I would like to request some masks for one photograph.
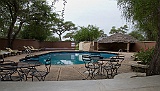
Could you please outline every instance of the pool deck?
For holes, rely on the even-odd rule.
[[[133,75],[135,75],[136,74],[131,71],[130,63],[132,59],[131,56],[134,54],[132,53],[123,53],[125,56],[125,60],[119,70],[119,74],[121,74],[114,77],[117,79],[103,79],[100,77],[98,78],[97,76],[96,80],[81,80],[85,78],[87,74],[84,73],[85,70],[84,65],[78,65],[62,66],[58,66],[52,65],[51,71],[49,75],[46,77],[46,81],[38,81],[34,80],[33,82],[29,80],[30,81],[14,82],[0,82],[0,91],[81,91],[85,90],[90,91],[159,91],[160,87],[160,75],[155,76],[141,77],[137,77],[129,78]],[[28,54],[21,54],[23,55],[19,55],[5,58],[7,61],[7,59],[17,61],[21,58],[25,57]],[[39,52],[33,54],[38,54],[45,53],[46,51],[44,52]]]
[[[86,78],[88,74],[89,73],[85,73],[86,69],[84,66],[84,64],[79,64],[81,65],[58,65],[60,66],[56,65],[52,65],[51,68],[51,70],[49,74],[47,76],[45,80],[48,81],[62,81],[75,80],[79,80],[86,79]],[[130,65],[129,63],[128,65],[129,60],[131,60],[130,56],[134,54],[132,53],[123,53],[125,56],[125,61],[123,61],[122,65],[119,70],[118,72],[121,73],[125,73],[132,72]],[[5,60],[12,60],[16,62],[20,61],[18,60],[22,58],[23,58],[27,55],[29,54],[22,54],[20,55],[8,57],[5,58]],[[36,52],[32,54],[35,55],[47,53],[51,51],[42,51],[40,52]],[[98,75],[94,77],[97,79],[104,79],[107,77],[103,76],[98,76]],[[38,67],[40,68],[44,67],[42,66]],[[28,81],[31,81],[31,79],[28,79]],[[37,81],[37,79],[34,79],[34,81]]]

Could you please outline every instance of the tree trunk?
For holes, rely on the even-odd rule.
[[[154,55],[153,54],[152,59],[149,65],[149,70],[148,68],[147,74],[148,76],[153,75],[160,75],[160,5],[158,8],[158,26],[157,24],[158,30],[158,37],[155,48]]]
[[[13,48],[12,44],[13,46],[14,41],[16,38],[16,37],[20,31],[22,27],[23,23],[24,22],[20,22],[19,27],[17,31],[14,35],[12,39],[11,40],[11,45]]]
[[[16,0],[12,2],[6,2],[7,5],[9,9],[11,17],[11,23],[8,30],[8,37],[7,35],[8,41],[8,47],[11,48],[12,48],[12,42],[11,44],[12,38],[13,29],[17,19],[17,14],[19,7],[18,9],[18,5],[16,1]]]
[[[58,34],[60,41],[62,41],[61,34]]]
[[[8,33],[8,37],[7,35],[8,41],[8,47],[11,48],[12,48],[11,42],[12,38],[13,29],[15,22],[12,22],[9,28]]]
[[[160,53],[160,38],[159,36],[155,48],[155,49],[154,53],[152,57],[152,59],[149,65],[149,70],[148,68],[147,74],[148,76],[153,75],[159,75],[160,73],[160,55],[159,57]],[[159,32],[159,35],[160,36],[160,30]]]

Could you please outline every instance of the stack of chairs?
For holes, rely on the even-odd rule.
[[[4,60],[3,58],[0,58],[0,81],[22,81],[24,79],[24,75],[20,73],[17,69],[17,65],[18,65],[16,62],[8,60]]]
[[[99,71],[100,67],[99,62],[98,64],[97,58],[98,60],[100,56],[94,56],[86,55],[82,55],[82,59],[85,64],[85,68],[87,69],[86,72],[88,72],[88,75],[85,79],[91,78],[89,79],[95,79],[95,77],[94,77],[97,72]]]
[[[107,78],[112,78],[116,75],[118,74],[118,70],[121,66],[121,65],[124,60],[124,55],[119,55],[111,57],[109,61],[105,64],[103,66],[104,73],[105,73]]]

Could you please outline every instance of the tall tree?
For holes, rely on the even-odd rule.
[[[72,21],[66,21],[65,23],[63,19],[57,19],[56,21],[55,19],[55,23],[52,28],[52,29],[54,33],[58,34],[60,41],[62,41],[62,34],[67,31],[76,30],[77,28],[74,23],[70,22]]]
[[[80,31],[79,29],[75,34],[73,38],[74,38],[74,40],[79,42],[80,41],[92,41],[98,38],[105,33],[103,32],[105,31],[98,29],[100,28],[92,25],[88,25],[87,27],[80,27]]]
[[[43,41],[48,37],[46,36],[50,36],[52,34],[50,30],[51,28],[52,23],[54,23],[54,21],[56,18],[57,14],[53,13],[51,13],[51,9],[49,5],[48,5],[44,2],[37,2],[33,3],[31,6],[30,4],[30,8],[32,12],[36,12],[38,13],[33,13],[32,16],[31,20],[26,22],[26,23],[22,32],[21,31],[22,37],[22,38],[29,39],[36,39],[42,41]]]
[[[52,35],[51,35],[47,37],[45,41],[59,41],[59,38]]]
[[[113,26],[109,33],[110,34],[122,33],[123,34],[127,33],[128,29],[128,26],[126,25],[122,26],[121,27],[116,29],[116,28],[117,27]]]
[[[6,33],[7,31],[7,36],[6,36],[8,40],[8,47],[11,47],[12,48],[13,43],[15,39],[19,33],[21,31],[24,24],[26,25],[29,22],[27,21],[36,20],[37,16],[43,16],[45,17],[47,13],[46,11],[43,11],[44,7],[43,7],[46,2],[43,0],[0,0],[0,26],[3,31],[3,33]],[[38,7],[39,6],[39,8],[35,8],[37,3]],[[34,4],[35,7],[34,8],[30,8],[33,7]],[[43,5],[41,6],[38,5]],[[53,0],[55,1],[57,0]]]
[[[138,22],[136,23],[140,25],[139,26],[143,28],[145,26],[147,26],[148,29],[146,31],[150,30],[150,32],[157,32],[157,38],[154,54],[151,61],[149,65],[149,68],[147,72],[147,75],[159,75],[160,73],[160,0],[118,0],[118,4],[122,10],[123,12],[123,16],[127,18],[126,19],[134,22]]]
[[[70,41],[73,41],[74,40],[73,37],[75,33],[74,31],[68,33],[64,36],[62,37],[65,38],[69,38]]]
[[[0,3],[1,3],[0,6],[0,17],[1,15],[0,19],[4,21],[1,22],[2,24],[3,31],[7,31],[8,35],[7,33],[8,43],[8,47],[12,47],[13,42],[17,35],[21,29],[24,22],[27,16],[26,17],[26,13],[28,13],[27,8],[28,10],[27,6],[28,7],[27,5],[28,1],[26,0],[1,0]],[[17,26],[18,26],[18,29],[14,27]]]
[[[145,36],[139,31],[133,30],[135,31],[130,32],[129,35],[133,36],[135,38],[140,41],[144,41],[145,40]]]

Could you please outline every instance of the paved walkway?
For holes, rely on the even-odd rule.
[[[53,81],[35,82],[0,82],[0,91],[159,91],[160,87],[160,76],[158,75],[159,76],[144,77],[132,78],[120,79],[116,79],[98,80],[88,80],[70,81]]]

